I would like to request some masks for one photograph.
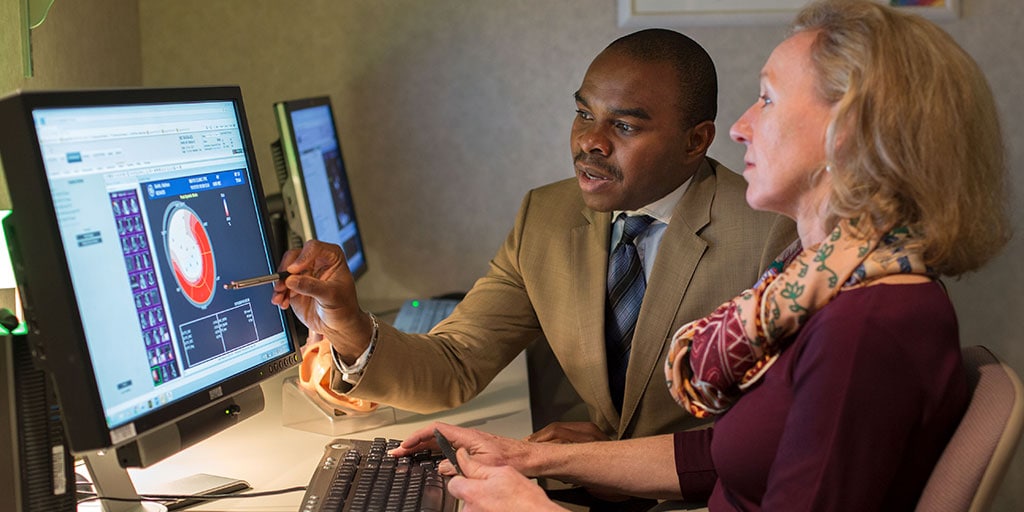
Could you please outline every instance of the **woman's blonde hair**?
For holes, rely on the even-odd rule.
[[[837,0],[812,3],[798,14],[792,31],[818,33],[810,51],[822,98],[836,106],[836,116],[828,127],[826,148],[833,184],[829,205],[829,226],[843,218],[868,220],[877,233],[904,225],[918,234],[927,264],[942,275],[958,275],[978,268],[1000,250],[1009,237],[1003,140],[994,101],[986,79],[974,61],[949,35],[929,21],[871,1]]]

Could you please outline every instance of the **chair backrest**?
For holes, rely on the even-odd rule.
[[[919,511],[983,511],[988,510],[1011,462],[1024,427],[1024,389],[1016,372],[983,346],[973,346],[962,349],[971,396],[967,409],[959,425],[933,471],[916,508]]]

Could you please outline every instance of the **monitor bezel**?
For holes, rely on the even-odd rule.
[[[361,265],[357,268],[348,268],[356,280],[368,271],[368,259],[362,237],[362,226],[359,221],[357,210],[351,189],[348,169],[333,107],[329,96],[315,96],[275,102],[273,109],[279,135],[282,153],[281,157],[285,172],[282,195],[286,195],[285,206],[289,228],[305,241],[317,238],[316,228],[310,217],[311,209],[306,184],[306,180],[301,163],[296,157],[298,144],[291,116],[293,112],[326,105],[330,116],[334,139],[337,145],[345,176],[344,191],[350,203],[353,222],[356,228],[356,238],[363,256]],[[298,204],[290,204],[292,199]],[[297,211],[287,211],[293,208]]]
[[[63,244],[59,232],[55,210],[32,117],[33,110],[43,108],[78,107],[208,101],[230,101],[235,105],[258,216],[272,266],[276,265],[267,218],[267,209],[240,88],[236,86],[212,87],[107,89],[19,92],[0,100],[0,158],[10,194],[13,213],[4,223],[29,332],[29,341],[37,365],[48,372],[55,384],[70,446],[75,454],[118,447],[133,442],[147,433],[173,423],[254,387],[274,375],[297,364],[301,356],[289,319],[282,311],[281,316],[290,351],[131,420],[133,426],[127,434],[121,426],[108,427],[96,381]],[[54,236],[38,236],[50,232]]]

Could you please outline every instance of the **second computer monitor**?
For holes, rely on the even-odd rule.
[[[294,246],[311,239],[337,244],[344,250],[349,267],[355,278],[366,272],[367,265],[332,109],[329,97],[316,97],[280,102],[273,105],[280,138],[273,146],[285,211]]]

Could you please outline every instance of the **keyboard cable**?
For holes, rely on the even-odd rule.
[[[256,498],[298,492],[305,492],[307,489],[306,485],[274,490],[239,493],[215,494],[189,494],[185,495],[167,494],[152,494],[140,495],[136,498],[100,496],[95,495],[79,499],[76,503],[80,504],[93,501],[105,500],[121,502],[157,502],[175,500],[196,500],[209,501],[223,499]],[[85,494],[80,491],[79,494]]]

